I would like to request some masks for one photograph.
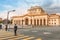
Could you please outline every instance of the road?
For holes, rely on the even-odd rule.
[[[28,36],[32,36],[37,38],[41,38],[43,40],[60,40],[60,27],[37,27],[33,28],[22,28],[18,29],[17,34],[23,34]],[[13,32],[13,29],[9,29],[10,32]]]

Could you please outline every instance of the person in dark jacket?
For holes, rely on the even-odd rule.
[[[0,23],[0,29],[2,29],[2,25]]]
[[[15,23],[14,29],[14,33],[15,37],[17,35],[16,31],[17,33],[17,25]]]
[[[6,26],[5,29],[7,32],[7,25],[4,26]]]

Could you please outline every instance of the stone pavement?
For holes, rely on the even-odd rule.
[[[34,37],[30,36],[28,36],[21,34],[16,35],[18,36],[13,36],[15,35],[11,32],[6,31],[2,30],[0,30],[0,40],[41,40],[43,39]]]

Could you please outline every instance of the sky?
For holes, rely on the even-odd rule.
[[[17,10],[14,12],[10,12],[9,14],[9,18],[13,16],[17,16],[15,15],[19,16],[25,14],[30,7],[33,6],[40,6],[48,13],[60,13],[60,0],[0,0],[0,17],[4,19],[8,16],[7,15],[8,11]]]

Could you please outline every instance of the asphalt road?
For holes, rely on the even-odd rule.
[[[37,38],[42,38],[42,40],[60,40],[60,27],[37,27],[33,28],[21,28],[17,30],[17,34],[22,34],[30,36],[33,36]],[[13,32],[14,29],[9,29],[10,32]]]

